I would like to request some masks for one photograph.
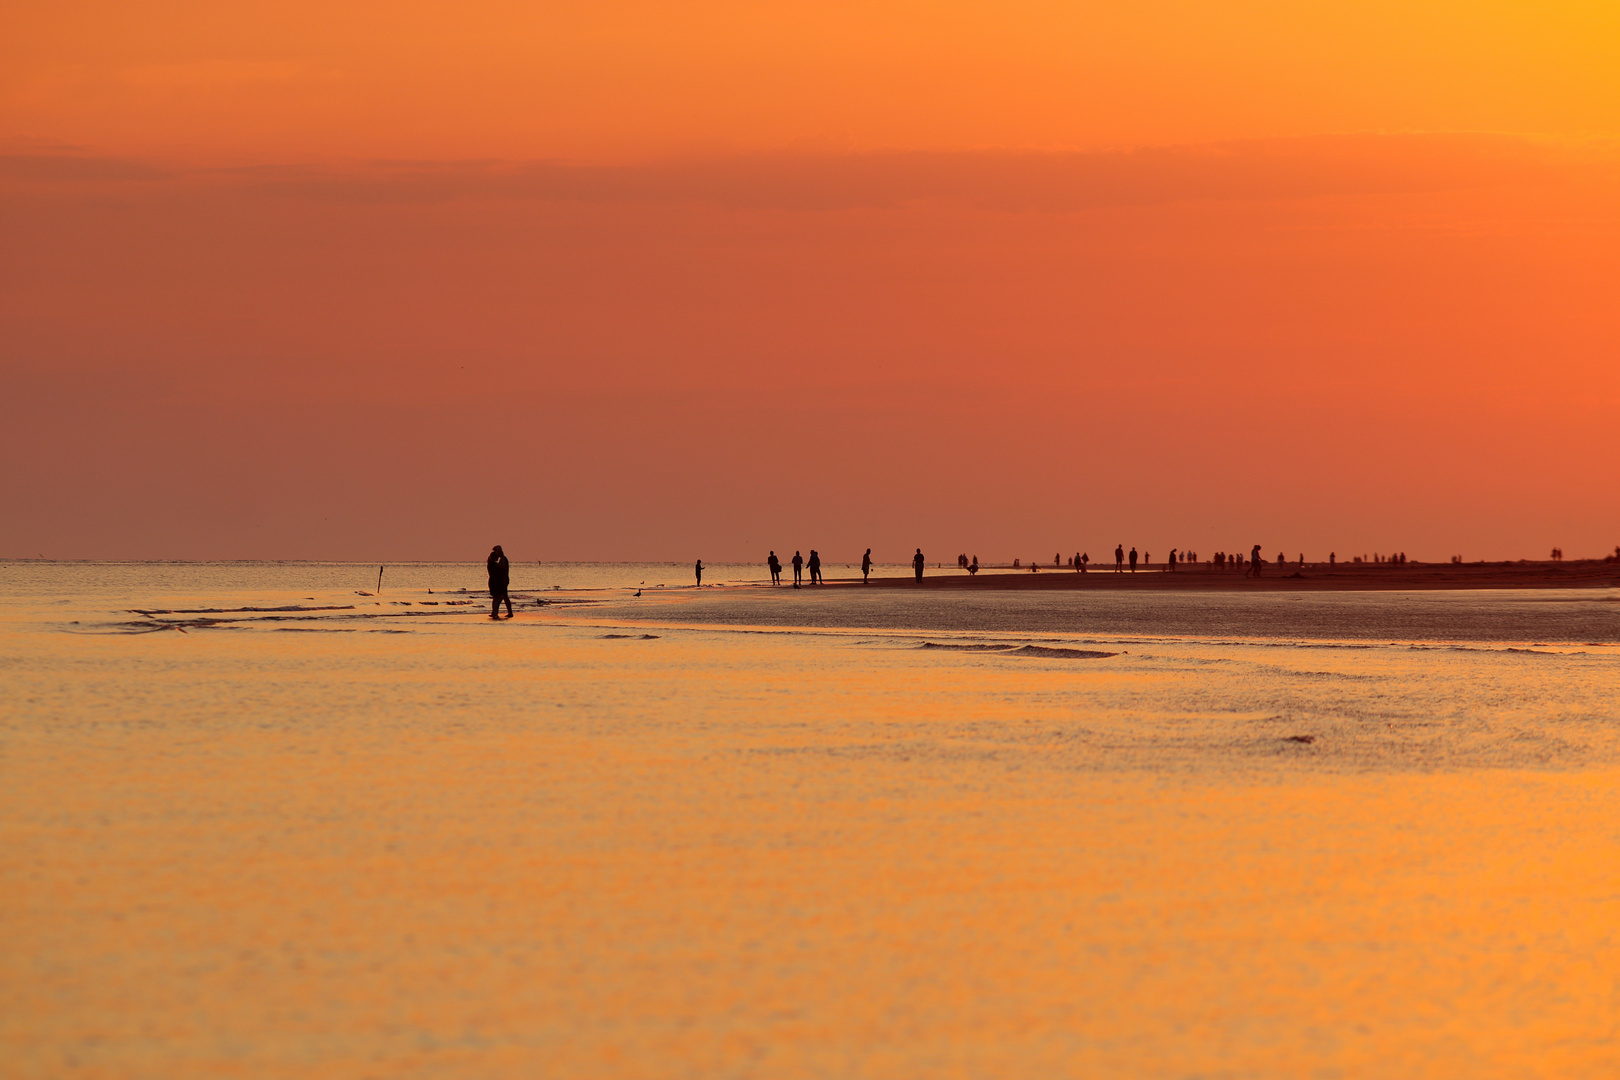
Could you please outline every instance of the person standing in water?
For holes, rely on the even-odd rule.
[[[794,587],[799,589],[802,577],[803,558],[800,552],[796,551],[792,559],[792,563],[794,575]]]
[[[925,559],[919,547],[912,561],[917,582],[920,583],[923,578],[925,563]]]
[[[770,551],[767,564],[769,569],[773,586],[780,584],[781,574],[781,564],[773,549]]]
[[[697,587],[701,587],[702,580],[702,575],[704,568],[700,558],[696,563],[695,567],[696,583]]]
[[[487,560],[488,584],[492,600],[491,619],[499,619],[499,609],[502,602],[506,605],[508,619],[513,617],[513,609],[509,594],[510,564],[500,545],[495,545]]]
[[[873,563],[871,555],[871,549],[867,548],[861,563],[861,568],[863,576],[863,585],[868,583],[869,576]]]

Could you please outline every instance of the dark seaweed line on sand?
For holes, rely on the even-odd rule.
[[[1028,644],[1022,646],[991,644],[948,644],[925,642],[919,648],[927,649],[985,653],[993,655],[1034,657],[1060,659],[1100,659],[1120,655],[1114,652],[1043,646]]]
[[[209,609],[154,609],[150,610],[136,609],[126,609],[130,613],[146,616],[200,614],[257,613],[338,611],[354,609],[355,605],[331,606],[312,606],[289,605],[274,607],[245,607],[230,609],[213,608]]]

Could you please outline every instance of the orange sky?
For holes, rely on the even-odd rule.
[[[1620,542],[1612,463],[1620,336],[1620,9],[1594,4],[1153,4],[543,4],[16,4],[0,16],[0,372],[6,410],[0,556],[474,558],[499,539],[520,558],[756,558],[769,546],[902,559],[912,547],[998,559],[1126,545],[1340,554],[1405,549],[1416,558],[1598,555]]]

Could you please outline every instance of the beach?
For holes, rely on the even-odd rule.
[[[1467,563],[1307,563],[1265,564],[1259,577],[1248,577],[1241,568],[1217,569],[1203,563],[1178,566],[1173,572],[1161,564],[1119,571],[1095,562],[1082,574],[1072,568],[1048,564],[1034,568],[986,567],[973,576],[958,568],[929,565],[922,581],[924,587],[986,589],[1121,589],[1336,591],[1373,590],[1400,591],[1433,590],[1620,588],[1620,561],[1594,559],[1565,562],[1523,560]],[[870,584],[887,587],[915,587],[918,583],[909,576],[891,574],[873,579]],[[828,584],[849,584],[854,578],[830,577]]]
[[[1620,4],[934,3],[86,2],[10,4],[0,48],[0,530],[0,1080],[1617,1080],[1620,1076],[1620,502],[1612,495],[1620,379]]]
[[[388,568],[321,564],[5,565],[0,684],[0,1057],[16,1077],[411,1076],[809,1077],[1194,1076],[1611,1077],[1620,1066],[1615,1007],[1620,895],[1620,605],[1613,587],[1270,591],[1142,586],[1143,592],[1003,589],[1011,574],[936,576],[868,589],[683,588],[673,567],[514,568],[517,619],[490,621],[475,564]],[[758,570],[711,566],[720,583]]]

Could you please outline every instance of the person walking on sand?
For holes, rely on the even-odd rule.
[[[704,568],[700,558],[696,563],[695,568],[696,582],[696,586],[700,588],[702,583],[702,575]]]
[[[921,583],[924,573],[925,559],[919,547],[912,561],[917,582]]]
[[[769,554],[767,564],[770,574],[773,586],[780,584],[781,574],[781,564],[773,549]]]
[[[1257,544],[1253,546],[1250,557],[1250,564],[1245,573],[1245,577],[1252,576],[1257,579],[1261,576],[1261,572],[1263,564],[1263,559],[1260,545]]]
[[[801,583],[802,575],[803,559],[800,552],[796,551],[792,559],[792,563],[794,575],[794,588],[799,588]]]
[[[1115,555],[1116,561],[1116,573],[1123,572],[1124,552],[1122,545],[1116,545]]]
[[[861,563],[861,569],[863,576],[863,584],[868,584],[869,575],[873,564],[870,547],[866,550]]]
[[[504,600],[506,606],[508,619],[513,617],[513,609],[509,594],[510,564],[500,545],[495,545],[487,560],[488,583],[492,601],[491,619],[498,619],[500,606]]]
[[[1172,548],[1167,561],[1167,568],[1169,572],[1174,572],[1176,569],[1178,549]]]
[[[822,583],[821,574],[821,563],[817,549],[812,549],[807,564],[809,571],[811,584],[818,584]]]

